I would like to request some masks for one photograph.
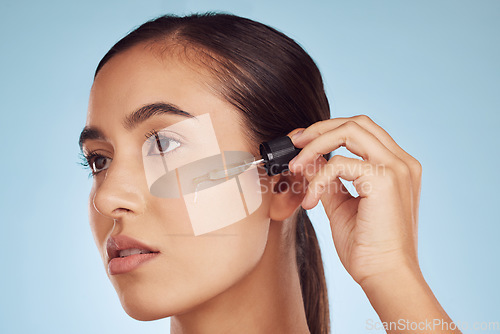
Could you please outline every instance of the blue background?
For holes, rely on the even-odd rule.
[[[500,0],[450,1],[271,1],[267,0],[235,1],[226,0],[200,1],[2,1],[0,5],[0,91],[2,160],[1,165],[1,218],[0,333],[169,333],[169,319],[143,323],[130,318],[122,309],[113,287],[107,278],[89,229],[86,203],[91,181],[79,165],[77,139],[85,121],[88,96],[94,70],[99,60],[113,44],[135,26],[164,13],[186,14],[199,11],[220,10],[251,18],[279,29],[298,41],[314,58],[323,74],[334,117],[366,114],[390,133],[397,143],[421,162],[423,171],[420,213],[419,254],[423,273],[441,304],[454,320],[472,327],[474,321],[500,321],[499,254],[500,220],[497,213],[499,185],[500,72]],[[377,316],[360,288],[344,270],[333,248],[330,231],[322,207],[318,206],[310,212],[321,240],[330,296],[333,333],[380,333],[366,328],[368,320],[378,321]],[[499,329],[465,332],[498,333]]]

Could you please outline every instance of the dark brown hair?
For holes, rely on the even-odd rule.
[[[312,59],[296,42],[282,33],[266,25],[244,18],[228,14],[216,13],[204,13],[181,17],[172,15],[162,16],[141,25],[115,44],[101,60],[95,72],[95,77],[104,64],[114,56],[140,43],[149,42],[153,45],[178,45],[195,52],[195,60],[209,69],[217,81],[217,92],[241,112],[248,138],[256,147],[259,143],[284,135],[297,128],[306,127],[318,121],[330,118],[329,104],[326,97],[320,72]],[[329,311],[328,298],[321,254],[316,234],[306,211],[299,207],[296,224],[296,256],[304,305],[309,329],[312,334],[329,334]]]

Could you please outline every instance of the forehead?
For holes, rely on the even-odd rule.
[[[96,77],[90,93],[89,106],[86,125],[92,127],[98,127],[109,132],[116,128],[126,116],[143,106],[154,103],[163,102],[175,105],[196,116],[209,113],[217,135],[232,132],[242,124],[240,114],[233,106],[216,94],[213,88],[213,80],[206,71],[201,70],[198,65],[190,64],[184,59],[164,53],[161,56],[147,45],[139,44],[124,52],[118,54],[111,58],[101,69]]]
[[[124,52],[118,54],[111,58],[102,68],[96,77],[92,87],[89,106],[90,111],[102,109],[113,110],[118,109],[125,113],[132,106],[140,106],[153,101],[167,101],[173,104],[180,105],[195,112],[204,113],[208,111],[200,108],[200,100],[212,103],[227,104],[212,92],[207,83],[210,79],[203,71],[196,71],[193,66],[178,58],[167,54],[160,56],[145,44],[139,44]]]

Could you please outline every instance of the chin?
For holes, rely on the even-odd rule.
[[[201,291],[192,288],[188,289],[184,286],[178,286],[174,288],[175,284],[170,284],[171,288],[166,288],[164,284],[157,285],[153,284],[136,284],[127,280],[128,281],[113,282],[116,291],[121,303],[122,307],[127,314],[135,320],[144,321],[152,321],[180,314],[194,308],[205,300],[200,300]]]
[[[134,319],[141,321],[152,321],[168,317],[176,314],[180,311],[177,305],[182,302],[168,295],[168,292],[162,291],[164,293],[157,293],[160,291],[145,291],[145,289],[133,289],[129,288],[124,290],[117,290],[118,295],[122,306],[125,312]]]
[[[131,307],[128,305],[122,305],[126,313],[132,318],[139,321],[152,321],[162,319],[170,316],[174,314],[167,314],[156,312],[150,312],[149,310],[145,310],[139,307]]]

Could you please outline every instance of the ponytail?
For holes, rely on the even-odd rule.
[[[311,334],[329,334],[330,330],[329,307],[327,290],[320,248],[313,226],[305,210],[301,207],[297,215],[296,232],[296,256],[302,294],[307,321],[308,326]]]

